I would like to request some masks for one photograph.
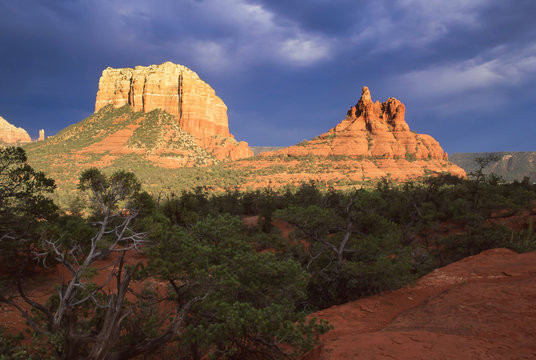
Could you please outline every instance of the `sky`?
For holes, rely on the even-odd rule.
[[[406,106],[406,120],[413,131],[432,135],[448,153],[496,151],[536,151],[536,20],[536,0],[526,0],[174,0],[0,0],[0,115],[13,124],[25,128],[34,139],[41,127],[50,135],[92,114],[100,75],[105,68],[157,64],[169,61],[187,66],[213,87],[228,107],[229,127],[236,138],[255,146],[288,146],[325,132],[344,119],[347,110],[358,101],[363,85],[370,88],[373,100],[400,99]]]

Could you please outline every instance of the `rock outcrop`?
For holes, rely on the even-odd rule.
[[[412,132],[405,120],[405,107],[398,99],[390,98],[383,103],[372,101],[370,92],[367,87],[363,87],[361,97],[355,106],[349,110],[345,119],[331,130],[299,146],[294,146],[279,151],[292,155],[304,155],[308,154],[321,155],[336,155],[390,158],[430,159],[448,160],[448,157],[437,141],[430,136]]]
[[[335,328],[320,337],[320,345],[304,359],[310,360],[367,359],[377,360],[398,359],[534,359],[536,355],[536,312],[533,304],[536,294],[536,252],[518,254],[508,249],[492,249],[436,270],[417,281],[414,285],[326,309],[313,314],[315,317],[329,321]]]
[[[27,143],[32,141],[28,133],[24,129],[15,126],[6,121],[3,117],[0,116],[0,143],[7,145],[15,145],[20,144]]]
[[[449,173],[459,176],[465,176],[463,169],[449,162],[448,157],[437,141],[430,136],[412,132],[405,120],[405,107],[398,99],[390,98],[383,103],[372,101],[370,92],[367,87],[363,87],[361,97],[355,106],[350,108],[345,119],[328,132],[309,140],[296,145],[278,150],[261,153],[259,157],[267,159],[282,157],[297,158],[311,155],[320,158],[345,160],[348,171],[343,175],[353,182],[361,180],[366,181],[383,177],[388,177],[398,180],[407,180],[434,173]],[[322,172],[320,178],[325,180],[326,173]]]
[[[40,129],[39,132],[39,134],[38,141],[42,141],[45,140],[45,134],[44,129]]]
[[[235,142],[236,146],[227,145],[225,150],[218,148],[219,138],[233,138],[229,131],[226,104],[216,95],[214,90],[193,71],[184,66],[167,62],[160,65],[153,65],[146,67],[125,68],[115,69],[110,67],[104,70],[99,82],[99,88],[96,99],[95,112],[110,104],[117,108],[129,104],[134,111],[148,113],[156,109],[161,109],[175,117],[180,127],[194,136],[201,147],[214,152],[220,159],[227,158],[235,159],[254,155],[245,142]]]

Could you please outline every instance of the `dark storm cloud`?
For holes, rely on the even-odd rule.
[[[363,17],[361,16],[366,9],[366,2],[362,2],[343,0],[313,0],[306,3],[304,1],[296,0],[280,1],[260,0],[255,2],[260,4],[275,14],[276,21],[283,23],[288,20],[299,23],[304,28],[311,31],[316,31],[337,37],[352,32],[354,28],[364,21]]]
[[[383,100],[392,95],[406,103],[409,124],[415,131],[432,133],[448,151],[493,150],[536,150],[523,129],[534,129],[529,109],[534,100],[536,77],[536,31],[531,18],[536,11],[535,1],[500,2],[489,0],[461,0],[429,1],[425,0],[373,1],[337,0],[279,1],[257,0],[184,0],[180,1],[118,0],[103,1],[0,0],[0,104],[0,115],[35,134],[40,127],[55,132],[91,113],[101,71],[108,66],[123,67],[173,61],[190,67],[215,88],[228,106],[231,131],[239,138],[256,145],[289,145],[327,130],[343,118],[347,108],[355,103],[364,84],[372,88],[373,98]],[[507,134],[514,140],[504,142],[503,131],[488,131],[485,139],[477,133],[477,128],[500,129],[505,116],[513,117]]]

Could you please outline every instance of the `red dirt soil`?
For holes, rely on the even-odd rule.
[[[328,320],[335,328],[321,337],[319,346],[304,358],[308,360],[345,359],[536,359],[536,252],[521,254],[505,249],[492,249],[436,270],[421,279],[413,286],[329,308],[313,315],[319,318]]]
[[[303,360],[377,359],[536,359],[536,252],[521,254],[505,249],[493,249],[438,269],[418,280],[413,286],[329,308],[312,315],[329,321],[335,328],[320,338],[319,345],[306,356]],[[44,302],[58,278],[50,273],[39,273],[28,286],[29,293],[38,301]],[[25,322],[18,312],[2,304],[0,308],[0,323],[12,333],[26,329]],[[288,238],[291,227],[283,222],[273,224],[282,231],[282,235]],[[245,226],[256,226],[258,220],[256,216],[242,219]],[[140,260],[143,256],[133,254],[129,262]],[[96,280],[101,280],[108,275],[103,271]]]
[[[48,298],[53,294],[55,286],[59,285],[63,282],[67,283],[71,279],[71,275],[66,267],[59,265],[46,269],[38,268],[33,274],[26,277],[23,288],[27,296],[38,303],[45,304]],[[19,311],[12,307],[0,302],[0,325],[7,329],[11,333],[16,333],[30,329],[25,320]],[[98,273],[90,279],[97,284],[104,284],[107,280],[113,268],[112,264],[117,264],[118,259],[118,255],[114,253],[107,257],[96,262],[91,267],[98,270]],[[146,263],[146,258],[141,252],[130,251],[125,258],[125,264],[135,264],[139,262]],[[14,283],[7,295],[13,295],[17,296],[17,303],[25,309],[29,311],[29,306],[22,300],[15,289]],[[138,281],[131,282],[131,288],[138,293],[142,289],[143,283]],[[150,282],[157,288],[164,289],[167,284],[151,278]],[[111,281],[111,289],[116,282]],[[129,293],[126,298],[132,298]],[[0,271],[4,270],[0,266]]]

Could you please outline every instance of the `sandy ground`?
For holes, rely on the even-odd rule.
[[[319,318],[328,320],[335,329],[322,336],[318,347],[305,358],[309,360],[349,359],[536,359],[536,252],[521,254],[505,249],[492,249],[436,270],[421,279],[413,286],[329,308],[315,314]]]

